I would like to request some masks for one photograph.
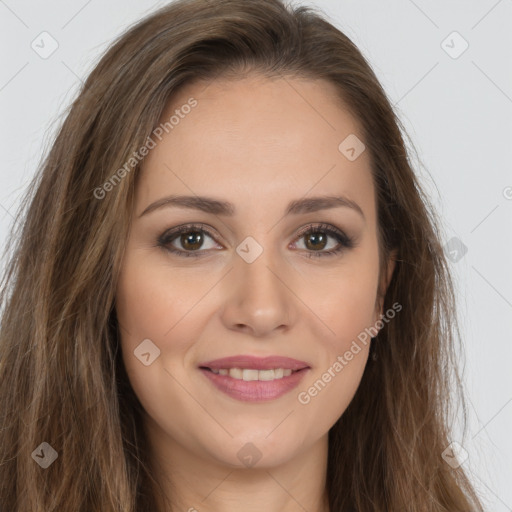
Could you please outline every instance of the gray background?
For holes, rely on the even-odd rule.
[[[512,359],[512,275],[510,271],[512,240],[512,0],[451,1],[403,0],[319,0],[301,3],[319,6],[360,48],[381,80],[417,150],[419,159],[412,157],[422,181],[444,222],[444,238],[456,281],[464,352],[460,358],[469,406],[469,429],[465,440],[456,424],[452,437],[470,454],[464,465],[490,510],[494,512],[512,511],[512,373],[509,367]],[[64,110],[75,96],[81,83],[113,39],[141,17],[166,3],[147,0],[67,0],[0,0],[1,67],[0,72],[0,148],[2,159],[0,178],[0,240],[4,241],[23,192],[46,151]],[[59,43],[56,51],[44,60],[31,46],[45,30]],[[469,47],[460,56],[466,40]],[[456,30],[463,39],[451,35]]]

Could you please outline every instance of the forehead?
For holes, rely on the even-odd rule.
[[[169,102],[160,120],[162,124],[174,116],[173,122],[145,159],[138,194],[139,202],[146,203],[168,193],[182,193],[223,197],[230,195],[229,201],[244,204],[273,199],[283,203],[309,193],[324,194],[338,192],[366,204],[366,208],[372,210],[374,199],[369,156],[365,150],[356,160],[350,161],[338,146],[348,137],[363,139],[358,122],[343,105],[333,84],[323,80],[309,80],[285,77],[271,79],[257,76],[252,76],[241,79],[198,82],[185,86]],[[183,107],[190,104],[191,98],[197,102],[193,108]]]

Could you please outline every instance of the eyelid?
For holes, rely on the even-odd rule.
[[[348,238],[343,231],[336,227],[332,225],[320,222],[316,223],[310,223],[298,230],[295,240],[299,239],[306,234],[312,231],[319,231],[334,232],[340,236]]]
[[[166,230],[163,234],[158,237],[158,243],[164,245],[168,244],[176,238],[180,234],[189,232],[194,231],[201,231],[206,233],[212,239],[216,240],[217,235],[213,233],[214,229],[205,224],[201,223],[186,223]]]
[[[306,256],[311,257],[329,257],[353,248],[357,246],[357,240],[353,237],[348,235],[342,230],[333,225],[322,222],[310,223],[299,230],[293,242],[294,243],[304,237],[305,235],[313,233],[326,233],[329,237],[337,239],[338,245],[336,248],[325,251],[306,251]]]

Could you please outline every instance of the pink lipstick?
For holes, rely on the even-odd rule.
[[[257,357],[245,355],[238,355],[200,363],[199,368],[203,374],[218,389],[233,398],[243,401],[266,401],[275,399],[285,394],[296,387],[310,368],[307,362],[280,356]]]

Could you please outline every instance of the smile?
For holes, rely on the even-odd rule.
[[[296,387],[310,368],[308,363],[286,357],[276,356],[259,357],[251,356],[233,356],[203,363],[198,368],[214,387],[230,397],[245,402],[257,402],[273,400],[286,394]]]
[[[234,379],[248,381],[271,381],[281,379],[290,376],[294,370],[281,368],[264,370],[232,368],[229,369],[210,369],[213,373],[230,377]]]

